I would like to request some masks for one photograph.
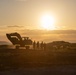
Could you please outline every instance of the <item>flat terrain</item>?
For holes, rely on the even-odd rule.
[[[30,50],[18,49],[20,50],[12,49],[2,49],[4,50],[0,50],[0,75],[76,75],[76,50],[65,50],[67,49],[63,50],[65,49],[59,50]]]
[[[40,67],[36,68],[38,67],[34,68],[22,68],[14,70],[5,71],[1,71],[0,74],[1,75],[76,75],[76,66],[72,65],[68,66],[59,66],[45,67]]]

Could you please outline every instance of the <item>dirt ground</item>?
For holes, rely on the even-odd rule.
[[[0,75],[76,75],[76,51],[74,50],[69,51],[67,50],[65,51],[64,49],[63,51],[59,50],[57,51],[55,50],[51,51],[53,50],[48,51],[38,50],[12,50],[14,49],[10,50],[10,49],[8,50],[0,50]]]

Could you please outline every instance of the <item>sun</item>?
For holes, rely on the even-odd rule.
[[[41,21],[41,25],[43,29],[52,30],[56,29],[55,28],[55,19],[52,15],[48,14],[45,14],[41,16],[41,20],[39,21]]]

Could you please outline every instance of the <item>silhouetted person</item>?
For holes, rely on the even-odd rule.
[[[37,48],[36,47],[36,42],[34,40],[33,45],[33,49]]]
[[[39,49],[39,40],[37,43],[37,49]]]
[[[43,40],[40,45],[41,49],[43,49]]]
[[[46,50],[46,43],[43,44],[44,50]]]

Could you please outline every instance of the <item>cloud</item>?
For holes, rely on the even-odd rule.
[[[6,27],[12,28],[16,27],[19,28],[24,26],[15,25],[11,25],[13,26],[8,26]]]
[[[20,26],[20,25],[11,25],[11,26],[7,26],[8,28],[5,28],[5,30],[1,28],[0,31],[1,36],[0,37],[3,35],[5,35],[6,33],[18,32],[19,34],[21,34],[22,37],[28,37],[31,38],[32,40],[40,41],[41,42],[41,41],[48,42],[48,43],[53,41],[67,41],[67,42],[76,42],[76,30],[54,30],[54,31],[45,31],[45,30],[30,30],[30,29],[26,29],[25,26]],[[0,38],[1,40],[4,39],[3,37],[2,39]],[[10,32],[9,32],[10,31]]]
[[[24,29],[26,30],[21,31],[21,35],[27,36],[32,38],[33,39],[41,41],[49,42],[54,41],[65,41],[72,42],[76,42],[76,30],[60,30],[50,31],[36,30],[28,30]]]
[[[76,30],[55,30],[51,31],[39,30],[30,30],[26,29],[28,30],[24,29],[26,30],[22,30],[23,34],[27,34],[26,33],[29,35],[57,35],[55,34],[60,35],[71,35],[69,34],[73,35],[76,35]]]

